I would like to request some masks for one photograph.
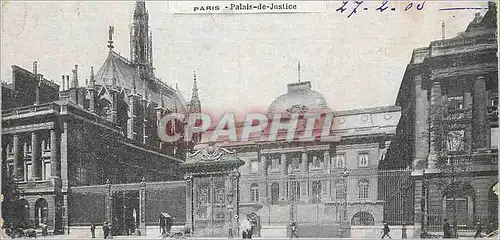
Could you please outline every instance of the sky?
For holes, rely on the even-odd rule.
[[[298,81],[297,62],[301,64],[301,81],[311,81],[313,89],[323,94],[332,110],[342,110],[393,105],[406,67],[409,62],[413,49],[428,46],[431,41],[443,38],[441,23],[445,22],[445,38],[452,38],[465,29],[477,11],[484,15],[486,10],[439,11],[446,7],[487,7],[487,2],[426,2],[422,10],[416,10],[416,5],[424,1],[389,1],[387,5],[397,10],[381,12],[375,11],[382,1],[366,2],[362,4],[370,10],[360,11],[348,18],[349,10],[343,13],[335,11],[343,2],[323,2],[301,3],[324,7],[324,11],[312,13],[234,14],[181,14],[180,8],[190,9],[195,3],[180,2],[170,3],[154,1],[146,3],[149,14],[149,24],[153,34],[154,64],[157,76],[170,85],[177,85],[187,100],[191,99],[192,75],[196,70],[200,98],[204,111],[217,112],[244,112],[253,109],[265,110],[275,98],[286,92],[286,84]],[[70,75],[75,64],[79,65],[80,85],[90,76],[90,65],[99,70],[107,56],[108,25],[113,25],[115,29],[114,41],[115,51],[129,59],[129,29],[135,2],[11,2],[2,4],[1,71],[2,81],[11,82],[11,65],[18,65],[31,71],[33,61],[38,61],[38,71],[62,86],[61,75]],[[408,12],[403,10],[410,2],[416,4]]]

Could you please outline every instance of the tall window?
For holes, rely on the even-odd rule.
[[[313,204],[318,203],[320,202],[321,196],[321,182],[319,181],[315,181],[313,182],[312,183],[312,196],[313,194],[312,202]]]
[[[346,166],[346,157],[345,153],[339,153],[341,154],[337,154],[336,163],[336,167],[342,167]]]
[[[251,185],[250,190],[251,198],[251,202],[258,202],[259,200],[259,188],[258,184],[254,184],[256,183],[252,184]]]
[[[258,173],[259,169],[259,162],[257,161],[251,161],[251,173]]]
[[[297,201],[299,200],[300,196],[300,183],[295,181],[294,182],[290,182],[290,186],[291,200],[292,202]]]
[[[464,130],[452,130],[448,132],[447,137],[447,150],[453,152],[460,151],[464,150],[464,145],[465,135]]]
[[[336,191],[336,199],[339,200],[344,200],[346,197],[346,189],[345,182],[342,180],[340,180],[335,183]]]
[[[44,162],[44,180],[49,180],[51,176],[51,164],[50,162],[46,162],[45,164]]]
[[[358,156],[358,166],[361,167],[365,167],[369,165],[369,154],[367,153],[359,153]]]
[[[27,181],[33,179],[33,165],[31,163],[27,163],[29,164],[26,164],[26,175],[25,173],[26,179]]]
[[[368,197],[368,192],[369,184],[368,180],[364,179],[360,181],[359,180],[358,187],[358,198],[361,199],[367,199]]]
[[[275,182],[271,184],[271,204],[274,205],[278,204],[279,198],[279,184]]]
[[[86,184],[87,182],[87,173],[88,175],[87,168],[83,165],[85,164],[81,163],[76,166],[76,170],[75,179],[78,184]]]

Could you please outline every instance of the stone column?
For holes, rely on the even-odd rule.
[[[146,184],[144,176],[140,184],[139,197],[139,223],[138,229],[139,228],[140,230],[142,235],[146,236],[146,225],[145,221],[146,209]]]
[[[435,111],[430,113],[433,114],[441,114],[436,112],[437,111],[441,111],[442,98],[441,83],[439,82],[434,82],[431,89],[431,108]],[[437,155],[436,150],[437,152],[435,138],[436,140],[436,132],[431,130],[430,135],[430,149],[428,159],[428,164],[427,168],[430,169],[435,169],[436,167]],[[431,128],[434,123],[433,124],[431,120]]]
[[[415,123],[414,125],[415,137],[415,147],[414,152],[415,160],[413,161],[414,169],[426,167],[424,164],[426,159],[429,152],[428,142],[429,126],[428,120],[429,114],[429,102],[427,96],[428,93],[427,90],[422,88],[422,79],[421,75],[417,75],[414,80],[415,82],[415,112],[414,119]]]
[[[283,175],[287,175],[288,164],[287,161],[287,155],[284,153],[282,153],[281,156],[281,174]]]
[[[325,196],[331,196],[331,190],[330,171],[330,153],[328,150],[324,152],[324,156],[323,160],[324,166],[324,170],[328,177],[324,180],[322,182],[322,190],[324,189],[327,191],[322,191],[322,195]]]
[[[267,160],[266,156],[262,155],[259,157],[261,158],[260,161],[260,175],[264,177],[266,177],[268,174],[267,169],[268,167]]]
[[[130,97],[129,95],[129,107],[127,125],[127,137],[130,139],[134,139],[134,133],[135,115],[135,95],[131,95]]]
[[[487,125],[487,105],[486,84],[485,78],[482,76],[478,76],[474,83],[473,106],[473,134],[474,138],[473,143],[474,144],[473,149],[484,149],[487,147],[487,143],[486,143],[488,126]]]
[[[105,197],[105,206],[106,212],[105,217],[105,221],[108,221],[111,225],[113,217],[112,212],[112,198],[113,200],[112,193],[113,195],[111,183],[108,178],[108,180],[106,182],[106,189],[107,189]]]
[[[21,152],[19,139],[19,135],[15,134],[13,137],[13,144],[14,164],[14,175],[18,180],[22,180],[23,178],[23,160]]]
[[[301,154],[302,175],[302,178],[300,182],[299,180],[300,188],[300,197],[301,201],[307,202],[308,190],[308,173],[309,169],[308,162],[308,154],[305,152]]]
[[[287,171],[288,169],[287,155],[284,153],[282,153],[281,156],[281,176],[286,177],[288,173]],[[280,197],[279,201],[281,201],[281,199],[287,199],[285,198],[286,196],[287,186],[286,182],[281,182],[279,183],[280,189],[280,194],[279,192]]]
[[[194,211],[193,207],[194,203],[194,193],[193,182],[193,178],[191,175],[187,175],[184,179],[186,180],[186,227],[191,229],[192,232],[194,232]]]
[[[57,151],[59,146],[58,145],[56,132],[53,128],[51,131],[50,129],[50,150],[51,170],[51,174],[53,179],[58,179],[59,177],[59,162],[57,157],[58,151]]]
[[[60,165],[61,163],[60,170],[60,177],[62,181],[62,185],[65,190],[68,186],[68,130],[69,132],[68,124],[67,122],[63,122],[63,132],[61,133],[60,154]]]
[[[33,169],[33,178],[36,180],[40,180],[42,177],[42,166],[40,154],[40,144],[38,140],[38,137],[36,132],[32,132],[31,135],[31,150],[32,148],[31,154],[31,158]]]

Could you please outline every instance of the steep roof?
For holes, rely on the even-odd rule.
[[[116,87],[123,90],[128,94],[132,92],[135,83],[136,94],[143,96],[144,94],[144,87],[146,87],[147,93],[147,98],[161,107],[163,97],[164,106],[170,110],[185,114],[187,113],[186,105],[185,101],[179,91],[171,87],[154,77],[149,79],[148,78],[145,84],[140,77],[136,65],[113,51],[110,50],[107,58],[95,76],[96,86],[102,86],[111,87],[113,83],[113,77],[116,77]]]

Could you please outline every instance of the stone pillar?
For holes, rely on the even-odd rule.
[[[144,176],[140,184],[139,197],[139,223],[139,224],[138,228],[143,236],[146,236],[146,225],[145,221],[146,211],[146,184]]]
[[[129,107],[127,125],[127,137],[130,139],[134,139],[134,133],[135,115],[135,96],[131,96],[129,99]]]
[[[60,170],[60,175],[62,182],[63,189],[66,189],[68,186],[68,130],[69,132],[68,124],[67,122],[63,122],[63,131],[61,134],[60,155],[60,165],[61,163]]]
[[[42,166],[40,154],[40,144],[38,140],[38,137],[36,132],[32,132],[31,135],[31,158],[33,169],[33,178],[36,180],[40,180],[42,177]]]
[[[473,142],[474,146],[472,147],[475,149],[484,149],[487,147],[487,143],[486,143],[488,126],[487,125],[487,104],[488,98],[486,94],[486,82],[484,76],[478,76],[474,83],[473,106],[473,134],[474,138]]]
[[[57,158],[58,152],[59,151],[57,151],[59,147],[58,145],[56,132],[53,128],[51,131],[50,129],[50,150],[51,170],[51,174],[53,179],[58,179],[59,177],[59,165],[60,163]]]
[[[287,176],[288,172],[287,173],[288,168],[287,155],[284,153],[282,153],[281,156],[281,174],[283,177]],[[280,201],[286,197],[287,186],[286,182],[280,182],[279,185],[280,188],[279,193],[280,197],[279,201]]]
[[[431,89],[431,108],[432,106],[434,112],[430,114],[440,114],[435,112],[437,111],[441,111],[442,98],[441,83],[439,82],[434,82]],[[436,141],[435,143],[436,137],[436,132],[431,130],[430,135],[430,148],[428,160],[428,164],[427,168],[430,169],[435,169],[436,167],[437,156]],[[433,123],[431,121],[431,127]]]
[[[108,180],[106,182],[106,189],[107,189],[105,197],[105,206],[106,212],[105,217],[105,221],[108,221],[111,225],[113,217],[112,212],[112,199],[113,201],[112,193],[113,195],[111,183],[108,178]]]
[[[324,152],[324,159],[323,157],[324,167],[325,173],[327,173],[329,177],[326,179],[322,181],[322,189],[326,190],[327,191],[322,191],[322,195],[325,196],[331,196],[331,190],[330,171],[330,153],[328,150]]]
[[[305,152],[301,154],[302,175],[302,179],[303,180],[299,181],[301,186],[300,187],[300,197],[301,201],[306,202],[307,202],[308,190],[308,173],[309,169],[308,162],[308,154]]]
[[[288,166],[287,159],[287,155],[284,153],[282,153],[281,156],[281,171],[280,171],[282,175],[287,175],[287,170]]]
[[[415,82],[415,113],[414,117],[415,125],[414,123],[415,139],[415,147],[414,152],[415,160],[413,161],[414,169],[422,168],[429,152],[428,142],[429,126],[428,122],[429,112],[429,102],[427,98],[427,90],[422,88],[422,79],[421,75],[417,75],[414,80]]]
[[[15,134],[13,137],[13,144],[14,164],[14,175],[18,180],[22,180],[23,178],[23,157],[20,150],[22,150],[20,148],[19,135]]]
[[[193,210],[194,204],[194,198],[193,177],[189,175],[185,176],[186,184],[186,227],[190,229],[193,233],[194,231],[194,208]]]
[[[473,102],[472,98],[472,94],[470,92],[466,92],[464,93],[463,102],[463,108],[466,109],[470,109],[472,106]]]
[[[259,157],[261,158],[260,161],[260,176],[266,177],[268,174],[267,170],[268,168],[267,160],[266,156],[262,155]]]

